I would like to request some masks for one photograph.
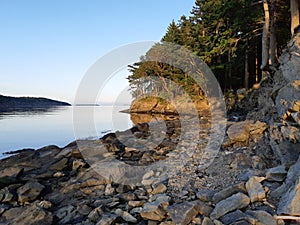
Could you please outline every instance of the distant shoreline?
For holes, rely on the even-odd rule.
[[[69,103],[50,99],[41,97],[12,97],[8,96],[0,95],[0,112],[4,112],[16,110],[33,109],[40,109],[56,107],[63,106],[72,106]]]

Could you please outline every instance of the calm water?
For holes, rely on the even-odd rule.
[[[132,126],[129,115],[124,113],[119,113],[120,110],[126,109],[126,105],[122,107],[102,106],[93,107],[89,106],[76,106],[72,107],[62,107],[44,111],[36,111],[0,113],[0,158],[7,157],[1,153],[5,152],[27,148],[32,148],[36,149],[48,145],[55,145],[62,147],[75,140],[76,139],[97,138],[103,136],[106,132],[127,129]],[[74,109],[76,112],[75,121],[73,121],[73,115]],[[93,117],[87,116],[93,111]],[[74,130],[74,123],[75,125],[75,133]]]

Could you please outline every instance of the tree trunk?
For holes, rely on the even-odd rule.
[[[249,63],[248,61],[249,57],[248,44],[247,42],[245,53],[245,74],[244,83],[244,87],[247,89],[249,89]]]
[[[275,15],[275,6],[276,0],[272,0],[271,2],[270,9],[270,47],[269,45],[270,51],[270,58],[269,63],[272,67],[276,67],[277,63],[277,43],[275,31],[276,16]]]
[[[226,81],[227,85],[229,80],[229,89],[232,89],[232,82],[231,84],[232,77],[232,73],[231,60],[231,56],[229,52],[228,55],[228,79],[226,79]],[[226,88],[226,83],[225,86]]]
[[[268,66],[269,56],[269,39],[270,33],[269,29],[270,23],[270,19],[269,8],[267,0],[263,0],[263,5],[265,17],[264,28],[263,26],[262,43],[262,59],[261,70],[266,70]]]
[[[291,19],[291,33],[293,36],[294,32],[294,28],[298,25],[299,25],[299,0],[290,0]]]

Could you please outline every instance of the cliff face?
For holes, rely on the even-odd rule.
[[[280,166],[288,171],[285,181],[280,187],[272,192],[273,197],[277,196],[279,202],[277,206],[277,213],[298,216],[300,215],[300,206],[297,199],[300,199],[300,194],[299,190],[300,184],[300,173],[299,171],[300,165],[300,79],[300,33],[297,33],[289,43],[287,47],[279,59],[280,67],[275,73],[264,81],[259,89],[252,92],[238,105],[248,111],[247,119],[260,120],[268,123],[268,129],[265,135],[264,141],[266,145],[270,147],[276,159]]]
[[[35,108],[45,108],[59,106],[70,106],[70,104],[65,102],[62,102],[45,98],[41,98],[23,97],[11,97],[0,95],[0,111],[9,111],[15,109],[21,109],[28,108],[26,109]]]

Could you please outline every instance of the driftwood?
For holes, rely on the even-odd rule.
[[[283,215],[279,216],[275,215],[274,218],[277,220],[294,220],[298,222],[300,222],[300,217],[299,216],[295,216]]]

